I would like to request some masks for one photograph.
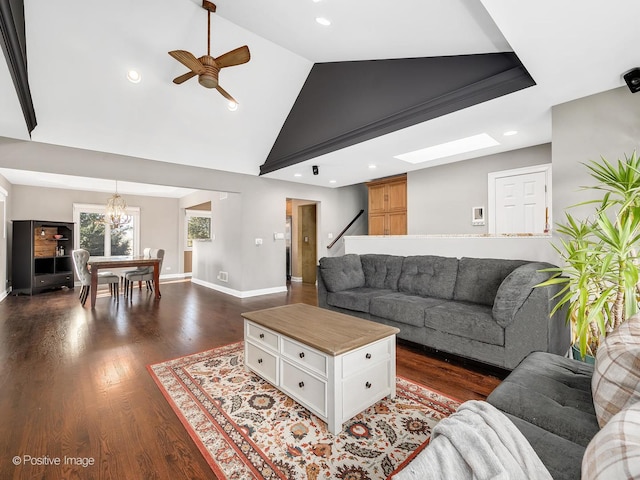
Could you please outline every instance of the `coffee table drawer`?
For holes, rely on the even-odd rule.
[[[284,356],[291,359],[292,363],[305,366],[311,370],[317,372],[323,376],[327,376],[327,357],[311,348],[290,340],[286,338],[282,338],[282,352]]]
[[[278,342],[279,336],[275,333],[271,331],[260,326],[250,322],[246,322],[246,336],[256,341],[257,344],[261,344],[269,347],[278,352],[279,347]]]
[[[277,357],[265,350],[248,342],[246,344],[246,365],[268,381],[277,386],[278,379],[277,376]]]
[[[370,368],[343,380],[343,406],[344,418],[350,418],[368,407],[372,405],[372,401],[376,401],[389,394],[391,390],[389,382],[390,377],[389,366],[389,361],[378,363]]]
[[[346,378],[358,371],[361,371],[381,361],[387,361],[391,354],[391,341],[396,342],[393,336],[390,341],[389,338],[379,341],[345,354],[343,364],[342,378]]]
[[[295,399],[312,409],[320,415],[326,417],[327,413],[326,404],[326,397],[327,383],[315,377],[285,360],[281,361],[281,375],[280,384],[283,390]]]

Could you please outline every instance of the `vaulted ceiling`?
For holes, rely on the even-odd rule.
[[[510,53],[520,61],[535,83],[446,113],[329,150],[318,150],[300,162],[265,174],[269,177],[324,186],[341,186],[429,166],[409,164],[393,156],[483,132],[492,136],[501,144],[476,152],[457,155],[429,163],[433,165],[544,143],[551,141],[551,106],[624,85],[621,74],[640,64],[633,42],[640,4],[632,0],[565,2],[546,0],[525,3],[508,0],[405,0],[393,3],[376,0],[273,0],[269,1],[217,0],[217,12],[212,19],[212,52],[214,56],[245,44],[252,50],[250,63],[222,70],[219,83],[240,102],[238,110],[228,111],[225,99],[214,90],[203,89],[194,79],[177,86],[170,81],[186,69],[166,53],[181,48],[200,56],[206,52],[206,14],[198,0],[114,0],[100,4],[79,0],[64,0],[53,2],[25,2],[24,9],[29,82],[37,123],[30,136],[8,67],[0,66],[0,136],[255,175],[268,158],[289,115],[312,70],[327,64],[381,60],[378,66],[398,64],[389,60]],[[351,119],[363,113],[362,102],[354,107],[347,96],[337,103],[335,118]],[[316,135],[326,129],[326,112],[306,111],[306,130]],[[405,88],[387,71],[384,88],[377,88],[378,102],[397,97],[397,88]],[[129,69],[138,69],[143,79],[136,85],[125,78]],[[332,21],[328,28],[315,22],[320,15]],[[311,175],[311,164],[320,166],[320,175]],[[506,130],[518,130],[518,135],[503,137]],[[426,93],[435,87],[424,81]],[[325,95],[331,95],[331,86],[325,86]]]

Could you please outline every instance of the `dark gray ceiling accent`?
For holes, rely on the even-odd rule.
[[[1,44],[18,96],[29,133],[33,131],[37,123],[28,80],[27,67],[26,44],[23,0],[0,0],[0,32],[2,36]]]
[[[313,66],[265,162],[260,168],[261,175],[361,142],[535,85],[534,81],[513,52],[488,54],[326,63]]]

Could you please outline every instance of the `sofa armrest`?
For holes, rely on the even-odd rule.
[[[494,301],[492,312],[494,318],[497,323],[504,328],[508,326],[514,319],[517,313],[530,296],[535,286],[536,285],[545,281],[552,275],[548,272],[540,271],[554,266],[543,262],[533,262],[521,266],[513,270],[502,282],[496,294]]]
[[[556,285],[543,288],[533,288],[528,296],[516,312],[511,323],[505,327],[505,343],[508,347],[505,352],[505,368],[512,369],[526,356],[533,351],[542,351],[565,356],[569,348],[571,340],[570,327],[566,321],[566,305],[551,315],[552,311],[557,302],[555,296],[561,287]]]
[[[317,282],[317,292],[318,306],[322,308],[328,308],[327,300],[328,292],[322,276],[320,267],[318,264],[316,278]]]

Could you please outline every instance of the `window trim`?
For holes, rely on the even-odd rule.
[[[73,203],[73,210],[74,234],[74,249],[80,249],[80,214],[83,212],[104,214],[106,209],[106,205],[94,204],[85,204]],[[133,227],[133,242],[132,251],[133,255],[140,255],[140,207],[135,207],[127,206],[126,212],[132,217]],[[111,242],[106,240],[110,237],[111,227],[107,223],[105,226],[105,257],[111,256]]]

